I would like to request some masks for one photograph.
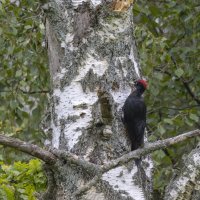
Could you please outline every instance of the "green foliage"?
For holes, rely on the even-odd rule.
[[[174,136],[200,126],[199,121],[200,112],[199,108],[200,104],[200,94],[199,90],[200,84],[200,56],[200,26],[199,22],[200,18],[199,12],[200,6],[198,2],[194,0],[190,1],[177,1],[173,0],[167,1],[151,1],[141,0],[133,7],[134,17],[136,25],[134,34],[136,38],[139,51],[141,66],[144,74],[147,78],[149,83],[149,87],[145,97],[148,105],[148,131],[151,135],[149,140],[161,139]],[[155,170],[154,188],[162,193],[169,180],[172,173],[177,167],[182,155],[194,148],[196,143],[194,139],[185,142],[163,151],[158,151],[153,154],[156,169]]]
[[[39,193],[40,192],[44,190],[46,185],[46,179],[42,171],[41,163],[39,160],[35,159],[33,160],[32,160],[28,163],[16,162],[12,165],[6,165],[2,162],[1,161],[0,176],[0,200],[34,200],[36,199],[34,195],[36,189]]]
[[[0,69],[1,73],[0,80],[0,134],[17,137],[27,141],[40,144],[44,139],[44,135],[39,128],[41,118],[47,99],[46,95],[49,89],[49,76],[48,72],[46,50],[42,47],[42,43],[44,35],[44,26],[41,20],[41,11],[39,8],[39,1],[32,0],[24,1],[26,0],[16,1],[5,0],[0,2],[0,58],[1,56]],[[26,199],[30,200],[34,199],[35,190],[40,191],[45,188],[45,179],[41,169],[41,163],[37,160],[31,160],[28,164],[14,161],[19,160],[23,161],[31,158],[22,153],[13,151],[12,149],[0,146],[0,153],[1,166],[0,171],[0,199],[12,200],[13,199]]]
[[[47,66],[47,58],[45,49],[42,47],[42,43],[44,31],[44,26],[40,19],[41,14],[39,9],[39,5],[38,1],[31,0],[27,1],[20,1],[19,6],[9,1],[1,1],[0,8],[0,52],[1,62],[0,66],[1,70],[0,85],[0,120],[2,124],[0,130],[3,133],[9,133],[9,135],[16,135],[30,141],[40,141],[42,137],[41,131],[39,130],[38,126],[43,109],[46,102],[46,91],[48,91],[49,77]]]

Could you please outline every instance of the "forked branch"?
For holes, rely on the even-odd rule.
[[[50,151],[45,150],[40,147],[36,145],[25,142],[18,139],[9,137],[4,135],[0,135],[0,144],[2,145],[11,147],[43,160],[45,163],[50,164],[55,164],[58,157],[59,158],[65,159],[67,160],[88,170],[88,169],[96,172],[99,171],[99,173],[104,173],[117,166],[126,163],[135,158],[141,157],[146,155],[156,150],[162,149],[174,144],[178,143],[192,137],[200,136],[200,130],[198,129],[180,135],[175,137],[157,141],[152,143],[146,143],[144,148],[138,149],[134,151],[124,155],[123,156],[104,165],[96,165],[87,161],[84,160],[75,155],[65,151],[54,149]]]

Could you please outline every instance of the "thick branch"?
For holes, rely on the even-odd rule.
[[[42,160],[47,163],[52,164],[56,162],[56,156],[60,158],[62,158],[74,164],[75,164],[79,165],[88,170],[93,171],[106,172],[115,167],[121,164],[122,164],[126,163],[135,158],[141,157],[146,155],[156,150],[164,148],[180,142],[192,137],[199,136],[200,136],[200,131],[198,128],[197,130],[191,131],[175,137],[157,141],[157,142],[145,144],[145,147],[141,149],[138,149],[134,151],[124,155],[118,159],[112,161],[105,165],[101,166],[88,162],[80,158],[79,157],[68,152],[63,151],[55,149],[51,150],[53,152],[52,153],[41,148],[36,145],[24,142],[20,140],[15,138],[11,138],[4,135],[0,135],[0,144],[3,145],[8,146],[29,154]]]
[[[15,138],[8,137],[4,135],[0,135],[0,144],[2,145],[11,147],[23,152],[29,154],[42,160],[46,163],[50,164],[54,164],[56,161],[56,157],[50,152],[43,149],[36,145],[28,143],[25,142]]]

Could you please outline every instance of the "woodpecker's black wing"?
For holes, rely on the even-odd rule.
[[[123,105],[124,118],[123,120],[127,130],[129,136],[131,141],[131,150],[134,150],[140,147],[144,142],[144,132],[146,124],[146,106],[142,97],[140,96],[138,96],[134,93],[132,93],[126,100],[124,106]]]

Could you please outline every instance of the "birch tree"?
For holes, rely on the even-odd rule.
[[[48,131],[52,138],[46,143],[57,149],[61,149],[75,154],[88,162],[100,165],[104,165],[110,161],[117,158],[130,151],[129,146],[121,120],[121,108],[125,100],[131,91],[130,83],[141,77],[133,36],[133,19],[130,2],[118,2],[112,3],[97,1],[88,2],[74,1],[53,1],[44,6],[48,6],[46,21],[46,34],[48,46],[49,64],[53,86],[49,112],[51,121],[47,121]],[[145,182],[142,177],[138,177],[137,170],[132,160],[127,166],[123,165],[103,173],[101,178],[90,188],[84,193],[78,195],[83,199],[125,199],[129,198],[140,199],[144,199],[151,193],[146,188],[150,188],[151,180],[148,185],[140,184]],[[78,173],[77,168],[66,163],[61,167],[62,177],[65,177],[65,181],[57,180],[60,185],[58,189],[61,200],[65,196],[69,198],[86,184],[90,184],[94,174],[87,173],[81,169]],[[145,174],[150,180],[152,164],[147,157],[144,176]],[[142,178],[141,183],[138,178]]]

